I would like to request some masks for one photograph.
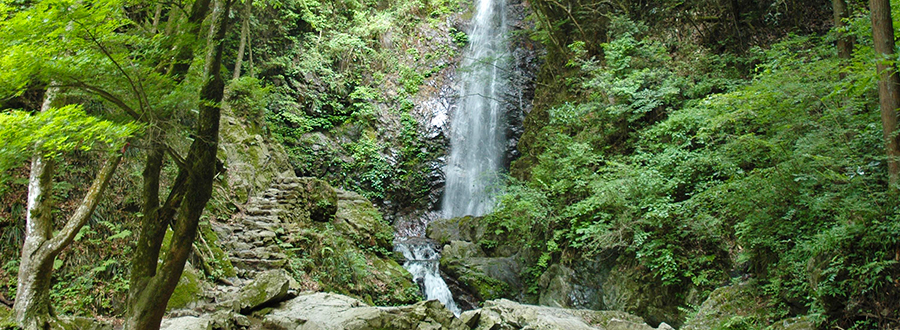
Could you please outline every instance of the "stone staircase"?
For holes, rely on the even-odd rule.
[[[213,225],[223,249],[227,254],[239,278],[244,279],[254,278],[258,273],[268,270],[283,268],[287,265],[288,255],[280,244],[288,238],[285,236],[299,228],[301,221],[306,221],[312,215],[324,213],[323,217],[328,217],[329,211],[309,210],[322,204],[322,200],[328,200],[329,194],[335,200],[337,195],[335,190],[322,181],[314,178],[281,177],[275,179],[269,188],[256,196],[251,197],[240,212],[227,223],[217,223]],[[334,210],[330,210],[330,217],[334,218]],[[336,207],[336,201],[332,200],[332,204]]]

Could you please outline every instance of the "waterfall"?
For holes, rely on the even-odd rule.
[[[506,136],[507,124],[504,119],[504,110],[501,93],[508,89],[506,79],[500,76],[508,71],[507,59],[508,55],[506,33],[505,0],[476,0],[476,11],[469,36],[469,47],[465,50],[459,74],[461,84],[458,110],[451,118],[450,155],[444,172],[446,181],[442,204],[443,216],[448,218],[469,215],[479,216],[489,211],[492,201],[489,189],[496,183],[502,166],[507,145]],[[426,221],[414,222],[416,228],[406,228],[407,237],[399,237],[395,240],[394,250],[404,255],[407,260],[404,265],[428,299],[437,299],[456,315],[460,315],[460,309],[456,304],[448,287],[441,277],[439,269],[440,254],[434,242],[423,237]]]
[[[469,37],[469,47],[465,52],[460,74],[462,84],[458,111],[451,117],[450,155],[445,171],[446,183],[442,203],[442,209],[446,218],[458,217],[468,215],[480,216],[490,211],[492,200],[490,189],[498,180],[506,148],[506,124],[504,120],[504,110],[501,93],[507,89],[507,79],[502,76],[508,69],[508,50],[506,36],[505,0],[477,0],[477,7]]]

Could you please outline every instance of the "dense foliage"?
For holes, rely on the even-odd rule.
[[[459,46],[452,40],[450,21],[463,7],[457,0],[391,1],[345,1],[327,2],[296,0],[269,6],[254,24],[263,32],[259,46],[253,53],[260,61],[259,77],[272,87],[272,96],[264,116],[274,137],[285,145],[298,175],[322,177],[335,185],[358,191],[376,202],[389,201],[402,207],[426,207],[429,184],[427,160],[436,158],[442,146],[430,143],[424,138],[412,113],[415,99],[427,78],[433,78],[450,64]]]
[[[900,276],[899,241],[900,211],[888,189],[870,35],[865,11],[852,18],[850,31],[859,42],[851,60],[839,61],[832,43],[836,35],[789,35],[766,47],[751,47],[745,52],[715,52],[701,44],[676,46],[673,40],[653,34],[642,20],[623,15],[609,17],[607,42],[592,52],[583,40],[573,40],[561,54],[567,61],[569,78],[559,93],[577,96],[547,102],[545,119],[533,124],[526,157],[512,169],[521,180],[512,179],[494,214],[487,218],[498,230],[518,233],[544,252],[531,269],[536,277],[550,262],[567,262],[576,256],[617,255],[620,263],[636,263],[652,280],[648,287],[708,290],[746,276],[767,296],[768,313],[741,321],[742,326],[761,329],[773,320],[796,315],[810,315],[823,326],[861,329],[895,327],[900,289],[895,279]],[[533,228],[541,228],[539,235],[530,234]]]

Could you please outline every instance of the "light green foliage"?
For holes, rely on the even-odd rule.
[[[69,105],[59,108],[51,108],[46,111],[32,114],[22,111],[11,111],[4,113],[0,113],[0,172],[5,172],[12,168],[20,166],[36,152],[40,152],[46,157],[55,157],[67,152],[78,151],[89,151],[100,146],[116,148],[123,145],[125,140],[139,130],[140,126],[133,123],[121,124],[91,116],[85,113],[79,105]]]

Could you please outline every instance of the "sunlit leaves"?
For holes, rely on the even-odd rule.
[[[112,151],[122,147],[125,140],[139,130],[140,126],[131,123],[123,124],[101,119],[87,114],[78,106],[71,105],[52,109],[34,114],[21,111],[11,111],[0,115],[0,172],[4,172],[11,168],[20,166],[36,152],[42,153],[47,157],[55,157],[68,152],[77,151],[103,150]]]

